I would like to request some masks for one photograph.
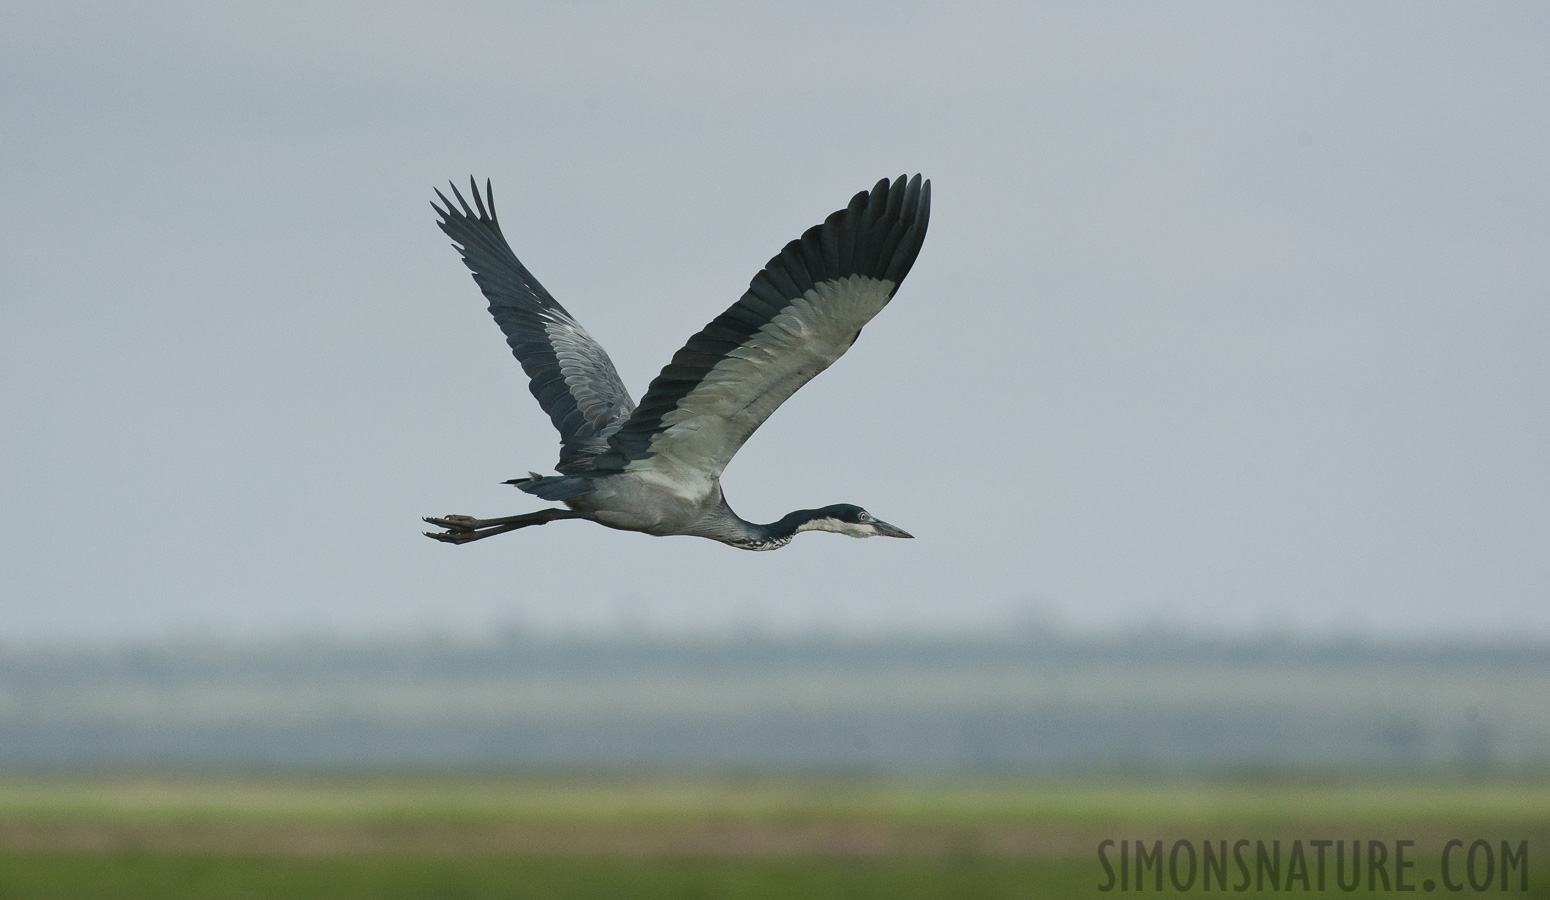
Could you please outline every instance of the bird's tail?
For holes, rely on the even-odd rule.
[[[593,488],[592,479],[568,476],[542,476],[537,473],[530,472],[528,477],[512,479],[503,483],[514,485],[523,491],[549,501],[562,501],[590,492]]]

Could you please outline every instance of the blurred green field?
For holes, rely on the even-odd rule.
[[[1449,839],[1528,842],[1528,892],[1511,883],[1513,896],[1550,897],[1550,783],[1537,781],[1356,781],[1338,778],[1225,781],[907,781],[880,779],[456,777],[13,777],[0,779],[0,900],[42,898],[1052,898],[1097,896],[1105,875],[1096,855],[1099,841],[1256,840],[1414,840],[1411,886],[1438,876],[1436,858]]]

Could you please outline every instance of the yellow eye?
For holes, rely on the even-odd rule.
[[[861,512],[858,516],[859,520],[864,522],[869,521],[873,518],[869,513],[865,512]]]

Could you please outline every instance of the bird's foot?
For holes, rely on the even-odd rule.
[[[475,532],[428,532],[421,532],[427,537],[443,542],[454,544],[462,544],[481,539],[488,535]]]
[[[444,517],[423,517],[424,522],[446,529],[444,532],[423,532],[426,536],[442,542],[457,544],[467,543],[489,536],[490,532],[482,532],[478,530],[491,524],[472,517],[460,515],[448,515]]]

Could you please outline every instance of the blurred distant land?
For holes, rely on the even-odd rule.
[[[1542,643],[1406,644],[1138,635],[1098,639],[1033,632],[1005,636],[853,639],[830,636],[706,638],[558,638],[509,633],[481,641],[430,637],[370,642],[293,638],[244,643],[189,641],[127,647],[26,647],[0,651],[0,770],[15,772],[86,769],[327,771],[521,768],[566,771],[764,771],[930,775],[1064,775],[1311,772],[1543,774],[1550,770],[1550,647]]]

